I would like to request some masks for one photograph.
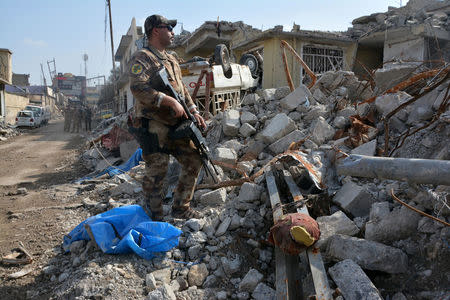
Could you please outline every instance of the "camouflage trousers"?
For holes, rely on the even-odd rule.
[[[182,167],[178,183],[173,196],[173,205],[172,210],[185,210],[189,208],[201,166],[201,159],[193,143],[188,139],[170,140],[168,137],[169,127],[153,120],[149,122],[149,132],[156,134],[160,148],[165,151],[142,155],[146,164],[145,171],[145,175],[143,179],[143,190],[148,202],[152,214],[162,216],[162,200],[164,196],[165,189],[163,188],[166,175],[168,169],[169,153],[175,157]]]

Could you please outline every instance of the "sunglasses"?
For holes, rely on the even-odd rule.
[[[155,27],[158,28],[167,28],[168,31],[172,32],[173,31],[173,27],[170,25],[162,25],[160,26]]]

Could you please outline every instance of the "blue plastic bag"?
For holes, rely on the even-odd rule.
[[[99,247],[104,253],[115,254],[136,253],[141,257],[147,259],[151,259],[155,256],[154,253],[167,251],[178,245],[178,239],[182,231],[168,223],[162,222],[152,222],[140,205],[130,205],[128,206],[119,207],[87,219],[74,228],[68,235],[64,236],[63,243],[63,248],[67,251],[69,251],[71,243],[78,240],[91,240],[85,226],[89,227],[95,240]]]

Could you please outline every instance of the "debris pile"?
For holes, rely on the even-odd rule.
[[[0,141],[5,141],[9,138],[20,134],[21,133],[19,129],[15,126],[11,125],[3,125],[1,122],[0,125]]]

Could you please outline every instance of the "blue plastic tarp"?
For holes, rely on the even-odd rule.
[[[74,228],[68,235],[64,236],[63,243],[63,247],[65,251],[69,251],[71,243],[80,240],[90,240],[86,227],[90,228],[94,239],[98,246],[104,253],[113,254],[122,254],[134,252],[144,259],[152,259],[157,252],[164,252],[178,246],[179,237],[183,231],[168,223],[162,222],[153,222],[139,205],[130,205],[128,206],[118,207],[87,219]]]

